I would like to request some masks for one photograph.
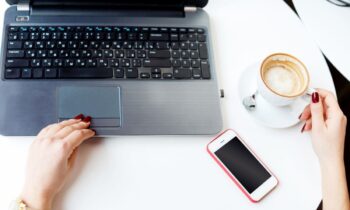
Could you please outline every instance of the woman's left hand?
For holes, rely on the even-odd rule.
[[[88,128],[90,124],[91,117],[84,117],[83,115],[79,115],[72,119],[50,125],[40,131],[30,148],[27,164],[26,177],[24,187],[20,199],[23,200],[31,209],[47,210],[51,209],[52,202],[57,193],[62,189],[66,177],[73,165],[77,152],[77,148],[83,141],[88,139],[95,135],[94,131]]]

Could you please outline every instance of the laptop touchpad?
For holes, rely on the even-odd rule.
[[[58,87],[58,115],[59,121],[70,119],[77,115],[81,113],[92,117],[91,127],[121,127],[121,116],[120,93],[120,88],[117,86],[93,86],[89,87],[83,86],[68,86],[66,87]]]

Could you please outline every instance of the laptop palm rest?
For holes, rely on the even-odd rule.
[[[121,118],[120,87],[116,86],[68,86],[66,87],[58,87],[58,120],[61,121],[72,118],[77,115],[81,113],[87,116],[92,116],[91,127],[121,127]]]

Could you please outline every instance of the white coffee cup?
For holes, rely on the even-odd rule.
[[[309,74],[306,67],[300,60],[293,56],[285,53],[276,53],[271,55],[264,59],[260,67],[258,78],[258,93],[262,95],[265,100],[274,105],[279,106],[284,106],[289,105],[294,102],[297,98],[306,94],[313,91],[309,89],[309,85],[310,81]]]

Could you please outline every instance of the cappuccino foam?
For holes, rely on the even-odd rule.
[[[264,77],[265,81],[270,88],[276,92],[282,95],[290,96],[291,95],[298,94],[302,87],[302,80],[298,74],[295,70],[288,69],[283,66],[274,66],[270,68],[265,72]]]

